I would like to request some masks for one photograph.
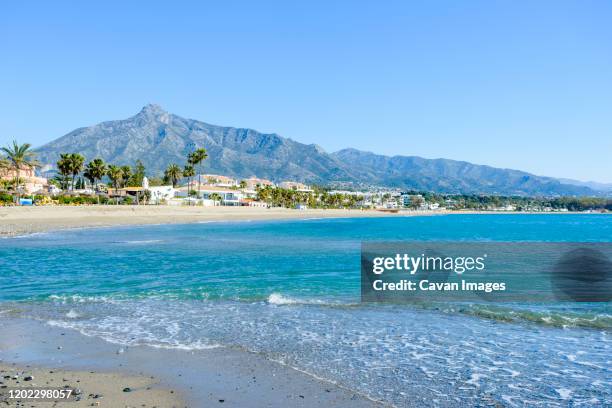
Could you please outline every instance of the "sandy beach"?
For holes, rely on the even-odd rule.
[[[10,407],[24,406],[47,407],[89,407],[93,406],[108,407],[187,407],[185,403],[174,390],[158,388],[156,377],[135,376],[113,373],[101,373],[89,371],[76,371],[36,368],[12,364],[0,363],[0,403]],[[47,400],[16,398],[11,397],[10,390],[21,389],[26,390],[31,388],[44,390],[70,390],[70,397],[66,399]]]
[[[228,221],[251,220],[320,218],[357,217],[374,217],[395,216],[399,214],[370,210],[352,210],[318,209],[299,210],[280,208],[229,207],[143,206],[55,206],[33,207],[0,207],[0,236],[8,236],[71,228],[125,225],[180,223],[189,223],[207,221]]]
[[[512,214],[526,214],[530,212],[499,212],[466,210],[462,211],[405,211],[395,212],[372,210],[346,209],[314,209],[300,210],[280,208],[232,207],[227,206],[211,207],[167,206],[125,206],[102,205],[98,206],[54,206],[32,207],[0,207],[0,237],[74,228],[119,226],[125,225],[170,224],[182,224],[213,221],[279,220],[287,219],[332,218],[431,216],[453,214],[478,214],[489,215]],[[577,212],[531,213],[534,214],[588,214]]]
[[[27,402],[23,405],[7,406],[64,407],[97,406],[114,408],[133,407],[156,407],[160,408],[187,407],[303,407],[323,406],[333,408],[356,407],[380,407],[385,406],[354,392],[269,360],[260,355],[240,350],[223,348],[190,351],[143,346],[127,347],[109,343],[97,338],[84,336],[75,331],[51,327],[41,322],[27,319],[5,317],[0,320],[3,329],[0,333],[0,379],[7,388],[0,388],[0,393],[5,393],[12,387],[49,387],[62,388],[67,385],[72,389],[80,389],[80,401],[64,402],[56,405],[48,402]],[[29,381],[23,381],[28,376],[34,377]],[[4,406],[0,396],[0,406]]]

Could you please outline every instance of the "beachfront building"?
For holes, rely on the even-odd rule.
[[[240,186],[237,180],[231,177],[221,175],[209,174],[204,174],[196,176],[192,184],[197,186],[199,179],[201,185],[221,187],[230,188],[234,188]]]
[[[196,201],[197,204],[201,204],[205,206],[213,206],[219,201],[221,205],[232,206],[238,206],[242,205],[241,200],[246,198],[243,192],[239,190],[207,185],[202,187],[199,191],[192,188],[191,191],[195,191],[197,197],[189,198]],[[188,200],[188,190],[186,186],[175,189],[177,190],[174,196]],[[217,197],[220,197],[220,201]]]
[[[283,182],[278,186],[284,189],[294,190],[300,192],[312,193],[315,190],[313,190],[308,186],[302,183],[293,181],[285,181]]]
[[[148,192],[149,190],[151,195],[150,198],[150,203],[155,204],[159,204],[170,201],[175,195],[175,188],[171,185],[165,185],[163,186],[148,186]]]
[[[411,207],[415,209],[429,209],[429,208],[422,195],[418,194],[413,194],[406,192],[402,192],[400,196],[400,202],[403,207]]]
[[[269,186],[274,187],[274,183],[272,181],[265,179],[261,179],[254,176],[244,180],[246,184],[246,190],[255,191],[257,190],[257,187],[262,187]]]
[[[36,176],[34,168],[24,166],[20,169],[19,176],[21,180],[21,188],[23,193],[32,194],[41,191],[47,191],[49,183],[47,178]],[[13,182],[17,176],[17,172],[13,169],[0,169],[0,180],[9,182]]]
[[[107,188],[107,193],[110,198],[122,198],[131,197],[136,203],[141,203],[145,196],[145,190],[150,192],[149,204],[159,204],[168,203],[175,195],[175,189],[170,185],[165,186],[149,186],[148,188],[140,187],[126,187],[118,189],[111,188]]]
[[[266,202],[258,201],[253,198],[251,198],[247,197],[240,200],[240,204],[241,206],[245,206],[261,208],[267,208],[269,207],[267,203]]]

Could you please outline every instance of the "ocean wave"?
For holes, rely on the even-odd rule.
[[[147,240],[136,240],[118,241],[117,243],[125,244],[130,245],[144,245],[148,244],[164,242],[163,240],[159,239],[149,239]]]
[[[342,300],[319,299],[290,297],[276,292],[269,295],[266,300],[267,303],[273,305],[315,305],[319,306],[340,307],[350,307],[357,306],[357,303],[341,301]]]
[[[188,341],[181,342],[171,337],[167,338],[157,338],[150,335],[145,337],[134,335],[139,332],[137,327],[120,327],[106,328],[89,326],[80,322],[50,319],[46,321],[49,326],[74,330],[83,335],[89,337],[96,337],[113,344],[124,346],[146,346],[163,349],[174,349],[188,351],[207,350],[225,347],[218,343],[204,341],[200,339],[195,339]],[[129,337],[124,336],[125,333],[132,333]]]
[[[122,296],[118,295],[109,296],[95,295],[90,296],[74,294],[75,295],[49,295],[47,299],[55,303],[59,303],[64,305],[67,304],[92,303],[114,303],[118,301],[122,298],[129,299],[127,295]]]
[[[296,304],[300,303],[298,300],[286,297],[280,294],[276,293],[272,293],[267,299],[268,303],[278,305],[283,305]]]
[[[486,319],[494,320],[502,322],[515,323],[527,322],[547,326],[563,328],[578,328],[601,329],[608,330],[612,329],[612,315],[604,312],[599,313],[587,310],[579,312],[575,311],[541,310],[527,309],[523,307],[515,307],[492,305],[472,304],[474,305],[435,307],[435,308],[447,313],[458,313]]]
[[[267,295],[243,296],[225,296],[221,294],[214,296],[207,292],[195,291],[167,292],[163,291],[132,294],[85,295],[74,294],[70,295],[50,295],[45,299],[64,305],[91,303],[118,304],[128,301],[145,300],[171,301],[192,300],[206,302],[212,306],[218,303],[237,302],[241,304],[256,303],[263,303],[273,306],[307,306],[331,308],[356,308],[365,307],[377,308],[381,307],[426,309],[448,314],[460,314],[488,320],[509,323],[527,323],[545,326],[563,328],[578,328],[608,330],[612,330],[612,314],[608,305],[599,305],[581,308],[582,305],[574,305],[567,309],[553,305],[535,305],[523,304],[519,305],[503,304],[420,302],[405,304],[387,304],[373,303],[363,304],[353,298],[346,298],[340,299],[327,297],[323,298],[303,297],[276,292]]]

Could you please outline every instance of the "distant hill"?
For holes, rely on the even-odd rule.
[[[565,195],[591,195],[595,193],[589,187],[564,184],[553,178],[537,176],[522,171],[498,168],[482,165],[476,165],[468,162],[445,159],[426,159],[415,156],[396,156],[390,157],[348,148],[332,154],[335,158],[344,163],[351,164],[352,174],[359,180],[366,180],[374,184],[381,184],[419,190],[458,193],[480,193],[502,195],[542,195],[546,196]]]
[[[581,181],[570,179],[558,179],[561,183],[566,184],[581,186],[587,187],[595,191],[603,193],[612,193],[612,183],[604,183],[589,181]]]
[[[136,115],[127,119],[104,122],[97,125],[77,129],[37,149],[40,161],[44,164],[55,165],[60,153],[75,152],[83,154],[87,160],[100,157],[108,162],[133,165],[138,158],[144,163],[150,175],[160,175],[169,163],[183,164],[187,153],[198,147],[205,147],[209,155],[204,168],[206,173],[224,174],[242,178],[255,175],[277,181],[290,180],[324,184],[339,183],[357,186],[373,185],[443,192],[531,195],[591,195],[595,192],[587,186],[564,184],[553,178],[542,177],[515,170],[502,169],[445,159],[427,159],[411,156],[384,156],[352,149],[345,149],[331,154],[314,144],[307,145],[273,134],[261,133],[251,129],[218,126],[168,113],[157,105],[147,105]]]

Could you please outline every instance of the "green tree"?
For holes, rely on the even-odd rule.
[[[122,174],[122,181],[121,185],[122,187],[126,187],[127,186],[129,181],[132,176],[132,169],[129,165],[125,165],[120,167]]]
[[[173,187],[175,187],[182,176],[182,172],[180,167],[178,165],[174,164],[169,164],[164,173],[164,180],[169,183],[171,183]]]
[[[60,154],[60,158],[57,163],[58,171],[59,169],[60,174],[66,178],[71,180],[70,185],[72,190],[74,190],[75,180],[76,176],[82,171],[85,158],[81,155],[77,153],[63,153],[65,154]]]
[[[216,204],[216,203],[221,201],[222,199],[221,195],[215,192],[215,193],[210,194],[209,198]]]
[[[61,177],[59,180],[61,184],[63,189],[67,189],[69,185],[72,172],[72,166],[71,155],[67,153],[61,153],[59,159],[56,164],[58,169],[58,171]]]
[[[110,180],[115,191],[116,200],[116,204],[118,204],[118,191],[123,181],[123,175],[124,173],[121,168],[115,165],[108,165],[107,175]]]
[[[20,174],[23,169],[33,169],[39,165],[38,161],[35,158],[35,153],[30,150],[31,144],[27,143],[20,145],[15,140],[11,146],[2,147],[0,150],[6,154],[6,158],[3,165],[15,171],[16,176],[15,179],[15,188],[17,200],[19,204],[20,190],[20,185],[21,179]]]
[[[241,189],[245,189],[247,186],[247,182],[245,180],[241,180],[239,186]]]
[[[200,148],[189,154],[188,159],[188,163],[192,165],[198,169],[198,196],[200,196],[201,184],[201,178],[203,162],[209,157],[205,148]]]
[[[152,177],[150,178],[149,179],[149,186],[162,186],[164,183],[164,179],[159,177]]]
[[[191,195],[191,184],[192,178],[195,174],[195,170],[193,166],[194,165],[189,164],[185,165],[182,173],[184,178],[185,176],[188,180],[187,196],[190,197]],[[199,196],[199,191],[198,194]]]
[[[133,174],[130,179],[128,183],[129,186],[140,187],[142,187],[143,180],[146,174],[145,173],[145,167],[141,160],[137,160],[133,170]]]
[[[83,156],[77,153],[72,153],[71,156],[71,165],[72,187],[73,191],[74,189],[75,179],[78,174],[83,170],[83,167],[85,159]]]
[[[103,160],[99,158],[97,158],[88,163],[85,168],[84,175],[90,182],[95,190],[97,198],[98,204],[100,203],[99,198],[99,191],[97,181],[99,181],[105,176],[107,171],[107,167]]]

